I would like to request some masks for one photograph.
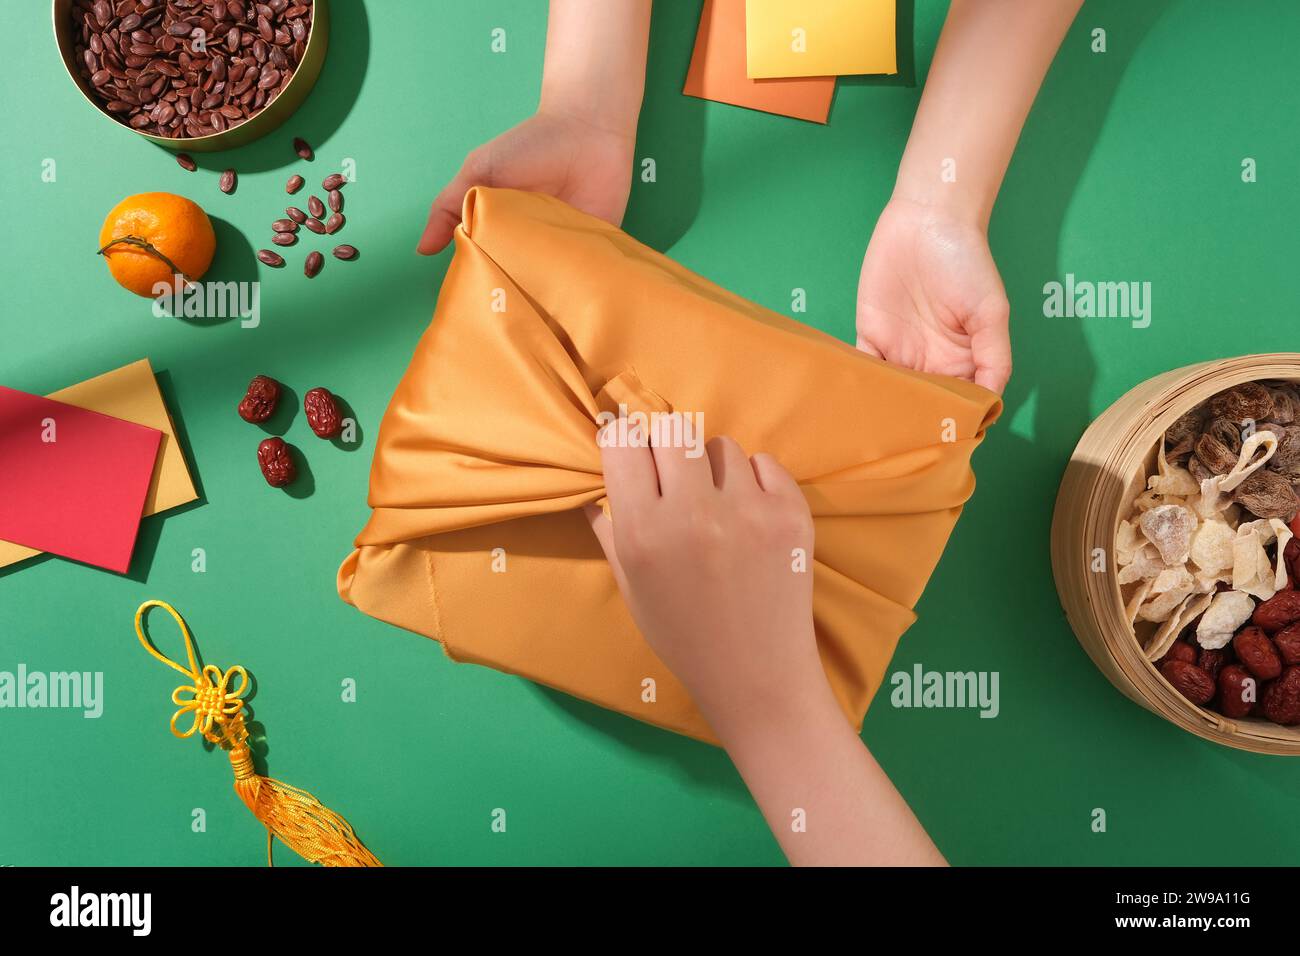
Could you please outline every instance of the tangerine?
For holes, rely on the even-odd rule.
[[[179,284],[175,278],[177,273],[189,280],[198,280],[209,269],[215,250],[215,233],[210,220],[201,207],[185,197],[163,192],[151,192],[128,196],[110,211],[100,232],[100,252],[106,257],[110,272],[119,284],[138,295],[151,298],[157,297],[160,284],[175,289]]]

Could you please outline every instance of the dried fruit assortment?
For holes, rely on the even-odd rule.
[[[1300,594],[1295,585],[1300,561],[1300,387],[1290,382],[1246,382],[1221,393],[1179,418],[1164,434],[1154,470],[1118,527],[1115,550],[1117,574],[1131,625],[1145,638],[1144,651],[1170,685],[1195,705],[1213,708],[1229,718],[1262,717],[1283,725],[1300,724]]]
[[[325,387],[314,387],[304,395],[303,406],[308,425],[316,436],[323,439],[334,439],[342,434],[344,425],[343,412],[338,398]],[[273,487],[283,487],[292,483],[297,475],[294,448],[278,436],[265,439],[259,444],[257,454],[259,467],[267,483]],[[238,414],[246,422],[258,424],[266,422],[274,415],[283,391],[282,384],[267,375],[257,375],[250,381],[245,395],[237,407]]]
[[[311,0],[76,0],[70,8],[77,69],[107,113],[142,133],[173,139],[199,137],[222,132],[245,122],[266,107],[287,86],[303,58],[314,12]]]

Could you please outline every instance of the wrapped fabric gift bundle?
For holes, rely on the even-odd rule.
[[[608,225],[543,195],[477,187],[469,192],[436,312],[382,420],[370,476],[370,519],[338,573],[340,597],[369,615],[436,639],[451,658],[512,673],[668,729],[712,742],[714,737],[687,694],[638,634],[581,507],[605,499],[596,431],[612,415],[676,411],[702,423],[707,435],[732,434],[749,453],[773,453],[799,481],[815,518],[814,615],[819,650],[832,688],[850,723],[860,724],[974,482],[969,457],[1002,407],[996,395],[965,381],[898,368],[867,356],[847,344],[725,291]]]

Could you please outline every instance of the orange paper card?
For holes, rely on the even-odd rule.
[[[128,569],[161,438],[161,431],[0,386],[0,536],[19,543],[122,573]]]
[[[747,77],[746,54],[745,0],[705,0],[696,41],[683,92],[687,95],[820,123],[826,122],[835,88],[834,76],[754,80]]]

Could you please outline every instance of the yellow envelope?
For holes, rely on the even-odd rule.
[[[896,0],[746,0],[747,76],[752,79],[862,74],[892,74],[897,72],[895,33]]]
[[[143,511],[146,516],[170,509],[197,499],[198,495],[194,486],[172,422],[148,359],[141,360],[48,395],[51,399],[157,429],[163,433]],[[40,554],[37,550],[0,539],[0,567],[4,567]]]

